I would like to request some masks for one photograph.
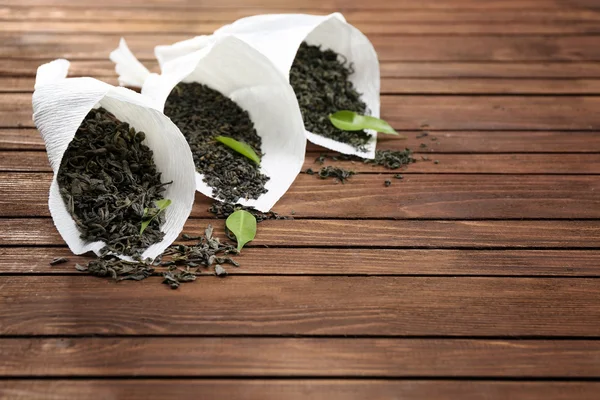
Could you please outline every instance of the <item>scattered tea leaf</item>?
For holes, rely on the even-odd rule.
[[[389,187],[392,183],[391,180],[388,179],[384,181],[384,183],[385,187]]]
[[[76,264],[75,267],[78,271],[101,277],[109,277],[116,281],[129,280],[142,280],[153,275],[163,276],[163,282],[176,290],[181,283],[194,281],[204,270],[215,268],[215,275],[222,277],[226,275],[222,273],[224,263],[239,268],[239,264],[227,255],[239,253],[235,247],[227,243],[221,243],[220,239],[213,236],[212,228],[210,224],[205,231],[205,235],[194,237],[199,242],[191,245],[175,244],[170,246],[154,261],[142,259],[138,257],[131,261],[122,260],[113,255],[107,255],[91,260],[85,265]],[[183,234],[189,239],[193,236]],[[219,264],[220,270],[214,265]],[[167,260],[161,261],[164,256]]]
[[[216,136],[215,139],[238,153],[243,155],[253,161],[257,164],[260,164],[260,158],[255,152],[252,147],[245,143],[226,136]]]
[[[328,166],[320,169],[317,175],[322,179],[332,178],[336,179],[343,184],[356,172],[350,170],[346,170],[342,168],[332,166]]]
[[[358,131],[368,129],[383,133],[401,136],[385,121],[376,117],[360,115],[352,111],[344,110],[329,115],[330,121],[336,128],[347,131]]]
[[[144,219],[141,224],[140,235],[141,235],[152,221],[163,211],[169,206],[171,205],[172,201],[169,199],[163,199],[155,201],[156,208],[151,209],[145,208],[144,211]]]
[[[216,276],[221,277],[223,277],[227,275],[228,274],[227,272],[221,265],[217,264],[215,267],[215,272]]]
[[[251,241],[255,238],[257,227],[256,219],[250,212],[243,210],[237,210],[228,217],[226,221],[226,226],[235,236],[238,244],[237,249],[239,252],[245,244]]]
[[[50,261],[49,265],[53,266],[56,265],[68,262],[68,259],[64,257],[57,257],[59,258],[55,258],[51,261]]]

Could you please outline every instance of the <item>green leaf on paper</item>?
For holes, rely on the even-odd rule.
[[[155,201],[156,208],[145,208],[144,211],[143,220],[141,225],[140,234],[141,235],[152,221],[162,212],[169,206],[171,205],[172,201],[169,199],[163,199]]]
[[[237,210],[227,218],[226,223],[227,228],[235,235],[238,245],[236,250],[240,251],[246,243],[252,241],[255,237],[257,229],[257,224],[256,219],[250,212],[243,210]]]
[[[260,164],[260,158],[251,147],[247,144],[226,136],[217,136],[215,139],[228,147],[241,154],[253,161],[257,164]]]
[[[376,117],[360,115],[352,111],[344,110],[329,115],[330,122],[337,128],[346,131],[356,131],[368,129],[383,133],[401,136],[385,121]]]

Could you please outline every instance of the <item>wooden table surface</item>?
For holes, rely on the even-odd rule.
[[[600,1],[594,0],[201,0],[108,0],[99,2],[72,0],[2,0],[0,7],[0,385],[0,399],[399,399],[571,400],[600,398]],[[31,93],[37,65],[62,56],[72,61],[71,75],[96,77],[115,84],[116,76],[108,56],[122,34],[142,61],[156,69],[152,47],[203,34],[240,17],[260,12],[341,12],[373,41],[382,65],[382,116],[409,137],[408,142],[384,137],[378,146],[388,149],[413,148],[419,159],[386,189],[383,182],[398,172],[347,162],[334,163],[360,172],[343,186],[302,173],[274,210],[295,219],[261,222],[257,238],[238,259],[243,266],[224,279],[204,277],[173,291],[154,277],[142,282],[115,282],[79,274],[72,266],[82,258],[71,256],[48,215],[47,196],[51,175],[42,141],[31,120]],[[199,194],[185,232],[199,234],[209,222],[223,238],[223,223],[206,211],[211,202]],[[305,167],[319,167],[312,162],[322,149],[309,144]],[[58,256],[69,256],[71,262],[50,268],[48,262]]]

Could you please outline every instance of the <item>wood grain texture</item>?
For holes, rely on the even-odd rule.
[[[325,180],[306,174],[300,174],[292,186],[272,209],[279,214],[299,218],[346,218],[350,215],[354,218],[376,218],[399,219],[407,218],[448,219],[563,218],[600,218],[600,175],[588,176],[472,175],[433,175],[405,174],[403,180],[395,179],[393,175],[388,173],[376,175],[366,174],[353,176],[345,185],[337,184],[331,179]],[[48,193],[52,177],[51,173],[0,173],[0,191],[5,194],[0,200],[0,217],[27,217],[50,216],[47,205]],[[192,213],[193,217],[212,217],[207,210],[214,201],[198,193]],[[391,186],[385,187],[384,180],[391,180]]]
[[[228,23],[237,19],[254,15],[258,13],[281,13],[281,8],[263,8],[259,10],[241,7],[231,8],[215,8],[207,9],[200,13],[191,12],[176,8],[146,8],[142,14],[136,8],[126,8],[104,7],[88,3],[86,8],[76,7],[64,7],[49,5],[42,5],[34,7],[8,6],[0,6],[0,18],[11,21],[46,21],[67,22],[71,21],[114,22],[145,22],[159,24],[165,22],[215,22]],[[545,9],[540,7],[529,9],[497,9],[493,12],[482,12],[482,10],[453,8],[444,10],[434,8],[408,9],[397,10],[391,9],[380,10],[364,8],[344,10],[343,15],[351,23],[361,22],[405,24],[412,23],[436,23],[440,24],[461,22],[468,23],[500,23],[504,24],[513,22],[546,23],[550,24],[557,23],[596,22],[600,21],[600,10],[579,8]],[[299,12],[307,12],[304,8],[298,7]],[[127,25],[123,24],[122,29],[127,29]]]
[[[504,399],[547,400],[596,399],[600,390],[600,265],[600,113],[600,3],[595,0],[371,0],[307,0],[295,3],[288,0],[111,0],[94,4],[77,0],[6,0],[0,7],[0,235],[0,398],[21,399],[114,398],[188,398],[299,399]],[[437,163],[421,161],[402,171],[390,171],[350,162],[333,163],[360,172],[344,186],[302,174],[274,210],[295,220],[265,221],[259,225],[258,237],[237,258],[241,265],[224,280],[207,274],[173,292],[158,275],[142,282],[115,282],[76,272],[74,264],[91,258],[71,255],[48,215],[47,190],[51,178],[43,144],[31,121],[31,93],[37,65],[59,57],[72,59],[71,76],[93,76],[116,84],[114,67],[107,57],[124,35],[135,54],[154,71],[153,48],[207,32],[243,16],[271,12],[327,13],[339,10],[373,42],[382,63],[382,116],[410,137],[405,141],[382,137],[378,149],[409,148]],[[224,222],[205,211],[212,201],[198,194],[185,233],[201,233],[209,222],[222,239]],[[312,161],[323,149],[310,143],[304,168],[319,168]],[[399,172],[405,176],[386,188],[382,182]],[[48,262],[61,255],[70,261],[52,268]]]
[[[536,21],[506,21],[498,23],[492,23],[488,21],[476,22],[465,22],[458,19],[445,23],[437,22],[365,22],[348,19],[349,22],[366,35],[478,35],[500,34],[520,36],[524,35],[563,34],[567,35],[580,34],[595,34],[600,33],[600,24],[596,21],[570,21],[566,22]],[[202,35],[210,34],[224,25],[233,22],[233,19],[218,21],[212,19],[207,21],[200,20],[186,21],[139,21],[133,20],[126,22],[113,20],[97,21],[53,21],[39,20],[7,21],[0,25],[0,32],[21,33],[36,33],[119,34],[123,35],[140,34],[153,34],[162,33],[169,34]]]
[[[3,357],[0,373],[5,376],[29,375],[34,376],[117,376],[126,377],[139,376],[206,376],[210,377],[253,376],[296,376],[399,377],[444,376],[494,377],[515,376],[542,377],[600,377],[600,366],[596,360],[600,355],[600,344],[596,341],[519,341],[455,340],[332,339],[182,338],[178,339],[166,338],[96,338],[66,339],[0,339],[0,353]]]
[[[330,159],[337,153],[325,150],[307,152],[302,170],[305,171],[309,168],[318,171],[321,167],[332,165],[337,166],[360,173],[401,174],[425,173],[442,174],[537,174],[565,175],[574,174],[600,174],[600,154],[438,154],[434,151],[441,146],[437,143],[443,141],[435,134],[431,134],[437,140],[433,141],[428,137],[422,138],[418,142],[427,144],[426,148],[417,147],[425,155],[415,154],[417,162],[411,164],[407,167],[396,170],[390,170],[383,167],[365,163],[359,160],[355,161],[337,161]],[[51,170],[46,153],[39,151],[0,151],[0,172],[51,172]],[[386,141],[389,146],[379,146],[383,148],[396,144],[395,150],[401,149],[405,142],[400,140]],[[323,154],[331,155],[322,164],[314,161]],[[433,154],[427,154],[431,146]]]
[[[597,320],[600,315],[599,290],[595,279],[502,278],[318,277],[229,277],[224,280],[209,276],[182,287],[176,292],[160,284],[160,278],[150,278],[143,282],[115,282],[93,277],[66,276],[60,277],[8,277],[1,277],[5,284],[0,296],[3,306],[0,312],[0,333],[7,335],[55,335],[114,334],[137,335],[157,334],[180,335],[202,334],[219,335],[279,335],[283,334],[312,335],[382,335],[453,336],[458,335],[481,336],[598,336]],[[161,304],[160,312],[143,304]],[[201,310],[188,305],[202,303]]]
[[[321,379],[316,380],[278,379],[263,380],[259,379],[202,379],[170,380],[150,379],[120,380],[103,379],[99,380],[34,380],[9,380],[0,380],[0,395],[13,400],[69,400],[75,398],[93,398],[99,400],[127,399],[132,400],[162,400],[170,397],[183,400],[196,400],[201,392],[206,398],[217,399],[265,400],[304,400],[308,398],[312,400],[386,400],[396,398],[439,400],[446,400],[450,398],[466,400],[502,400],[509,399],[532,400],[596,400],[600,385],[596,382],[541,382],[521,381],[517,382],[483,381],[413,380]]]
[[[386,0],[375,0],[367,5],[359,0],[325,0],[307,0],[300,5],[305,9],[322,10],[386,9],[437,9],[441,10],[458,9],[492,10],[513,9],[522,9],[527,10],[540,8],[540,0],[490,0],[483,3],[477,0],[427,0],[417,3],[410,0],[398,0],[391,3]],[[264,9],[262,8],[298,9],[298,4],[285,0],[205,0],[200,3],[193,0],[132,0],[125,2],[114,0],[107,0],[102,5],[120,8],[153,8],[157,7],[174,8],[184,8],[188,10],[230,8],[242,7]],[[595,9],[600,8],[595,0],[544,0],[542,9],[557,10],[578,8],[587,9]],[[5,0],[3,4],[13,6],[48,6],[47,2],[39,0]],[[88,7],[89,3],[85,3],[75,0],[54,0],[53,6]]]
[[[480,130],[600,130],[600,113],[596,112],[600,107],[600,97],[590,96],[571,96],[567,97],[545,96],[532,96],[528,97],[512,96],[382,96],[382,117],[397,129]],[[8,93],[0,97],[0,128],[33,127],[31,103],[31,95],[27,93]]]
[[[391,221],[383,220],[299,220],[262,221],[256,239],[245,246],[305,247],[392,247],[455,248],[572,248],[600,248],[600,225],[595,221],[441,221],[417,220]],[[0,218],[0,231],[12,233],[0,237],[0,246],[30,246],[65,245],[50,218]],[[215,235],[225,238],[221,220],[209,219],[189,219],[182,231],[191,234],[201,234],[209,223],[215,226]]]
[[[600,37],[593,35],[563,36],[565,35],[511,36],[486,35],[469,36],[459,35],[451,36],[440,34],[438,35],[417,36],[411,35],[400,38],[387,35],[371,35],[370,39],[382,61],[522,61],[600,61]],[[19,58],[42,59],[50,58],[85,59],[95,58],[106,59],[111,51],[117,47],[121,35],[107,34],[89,34],[73,35],[57,33],[29,33],[5,32],[0,34],[0,58]],[[191,34],[144,34],[142,35],[128,35],[127,42],[134,54],[142,60],[154,58],[153,50],[156,45],[169,44],[190,38]]]
[[[377,149],[398,149],[404,147],[410,148],[416,153],[430,153],[434,154],[455,153],[521,153],[513,155],[518,159],[529,159],[524,155],[532,153],[600,153],[600,136],[598,132],[536,131],[431,131],[426,138],[420,137],[424,131],[408,131],[402,133],[407,136],[408,140],[400,140],[389,137],[378,137]],[[0,129],[0,150],[17,150],[24,151],[45,149],[43,141],[37,130],[32,128],[22,129]],[[306,147],[309,153],[332,153],[326,149],[308,142]],[[420,143],[428,143],[428,148],[421,148]],[[431,136],[439,139],[431,144]],[[541,162],[543,155],[538,158],[531,158]],[[411,169],[417,166],[411,164]]]
[[[227,273],[234,275],[342,275],[350,276],[363,275],[422,275],[475,276],[554,276],[559,277],[600,276],[600,266],[597,262],[600,252],[596,250],[515,250],[511,251],[499,250],[426,250],[410,249],[406,250],[386,249],[334,249],[244,248],[241,268],[230,268]],[[55,247],[37,247],[34,252],[22,247],[0,247],[0,274],[65,274],[82,275],[74,269],[75,263],[86,264],[93,256],[75,256],[67,248]],[[70,261],[50,267],[49,262],[57,257],[65,257]]]
[[[498,278],[444,277],[234,276],[222,279],[207,275],[174,291],[161,283],[161,278],[149,278],[142,282],[124,281],[119,283],[91,276],[3,276],[0,294],[0,335],[7,335],[239,335],[306,335],[513,336],[563,336],[596,337],[600,335],[600,286],[595,278]],[[3,363],[4,374],[10,373],[10,364]],[[106,352],[112,357],[120,352]],[[207,356],[208,365],[215,359]]]
[[[504,62],[500,63],[488,62],[417,62],[383,61],[379,64],[382,78],[519,78],[542,79],[564,78],[579,79],[600,79],[600,62],[555,62],[551,61],[540,63]],[[69,76],[87,76],[115,78],[114,64],[105,57],[94,60],[71,60]],[[23,77],[34,77],[38,66],[55,58],[50,57],[46,59],[4,59],[0,65],[0,76]],[[143,60],[143,64],[153,72],[160,72],[157,62],[153,59]]]

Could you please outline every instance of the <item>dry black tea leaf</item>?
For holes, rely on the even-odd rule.
[[[54,258],[53,260],[48,263],[52,266],[62,264],[68,262],[68,259],[64,257],[57,257],[59,258]]]
[[[342,168],[329,166],[319,169],[318,176],[322,179],[333,178],[339,180],[339,182],[344,183],[353,175],[356,173],[353,171],[346,170]]]
[[[221,277],[223,277],[227,275],[227,271],[220,265],[217,264],[215,267],[215,272],[216,276]]]

